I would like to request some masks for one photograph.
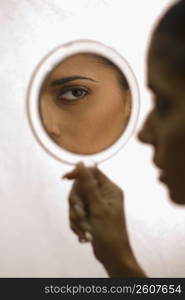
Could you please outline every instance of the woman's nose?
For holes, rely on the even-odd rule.
[[[57,123],[57,122],[54,117],[51,113],[47,113],[47,111],[45,112],[44,110],[44,113],[42,117],[42,121],[45,129],[51,138],[55,138],[59,137],[61,132],[60,131],[60,127]]]
[[[60,136],[61,132],[59,126],[56,125],[58,124],[50,124],[50,125],[47,129],[49,135],[53,138],[58,138]]]
[[[154,145],[155,141],[154,140],[154,133],[152,129],[151,122],[151,117],[149,116],[144,123],[143,126],[140,130],[138,134],[138,138],[141,142]]]

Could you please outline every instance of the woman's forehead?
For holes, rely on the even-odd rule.
[[[151,42],[148,52],[147,59],[147,63],[148,77],[156,81],[159,76],[160,80],[162,78],[168,77],[170,81],[184,82],[185,76],[185,43],[166,34],[155,34]]]
[[[154,59],[157,60],[162,60],[166,65],[166,67],[173,67],[179,73],[185,70],[185,39],[183,40],[179,37],[174,36],[169,34],[161,33],[155,33],[152,38],[149,48],[148,52],[148,56],[149,62]]]

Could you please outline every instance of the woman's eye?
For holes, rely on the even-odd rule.
[[[73,101],[78,100],[82,98],[88,94],[90,93],[86,90],[87,89],[77,87],[72,87],[74,88],[68,88],[68,89],[66,88],[58,93],[57,95],[57,99],[63,101]]]
[[[155,102],[156,104],[156,109],[160,116],[166,116],[169,112],[171,108],[171,102],[161,98],[157,98]]]

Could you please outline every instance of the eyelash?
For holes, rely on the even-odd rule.
[[[66,87],[61,89],[56,93],[55,97],[57,101],[58,102],[60,103],[73,104],[79,100],[85,97],[85,96],[90,94],[90,93],[89,89],[83,87],[77,86],[69,86],[71,87]],[[66,94],[69,93],[71,92],[71,95],[72,99],[67,99],[63,97],[65,93]],[[72,93],[76,91],[77,92],[82,92],[82,95],[76,96],[72,94]]]

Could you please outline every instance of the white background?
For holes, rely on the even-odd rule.
[[[153,25],[163,10],[168,6],[171,1],[163,0],[150,1],[146,0],[52,0],[30,0],[24,1],[16,0],[0,1],[0,55],[1,59],[0,70],[0,135],[1,139],[0,154],[0,269],[0,277],[103,277],[107,276],[103,268],[94,258],[90,245],[80,245],[69,227],[67,197],[71,183],[60,179],[65,172],[70,170],[69,166],[60,163],[52,158],[42,149],[33,136],[28,123],[26,112],[26,93],[31,75],[40,60],[52,49],[68,41],[85,38],[101,41],[113,47],[127,59],[135,73],[139,84],[141,97],[141,109],[138,128],[142,125],[146,112],[151,108],[150,96],[145,85],[145,59],[148,42]],[[135,137],[136,132],[126,146],[112,159],[100,165],[101,169],[125,191],[126,212],[131,241],[135,254],[149,277],[185,277],[185,263],[183,259],[185,246],[185,210],[174,206],[170,202],[165,188],[157,182],[158,172],[151,163],[152,151],[150,147],[140,144]]]

